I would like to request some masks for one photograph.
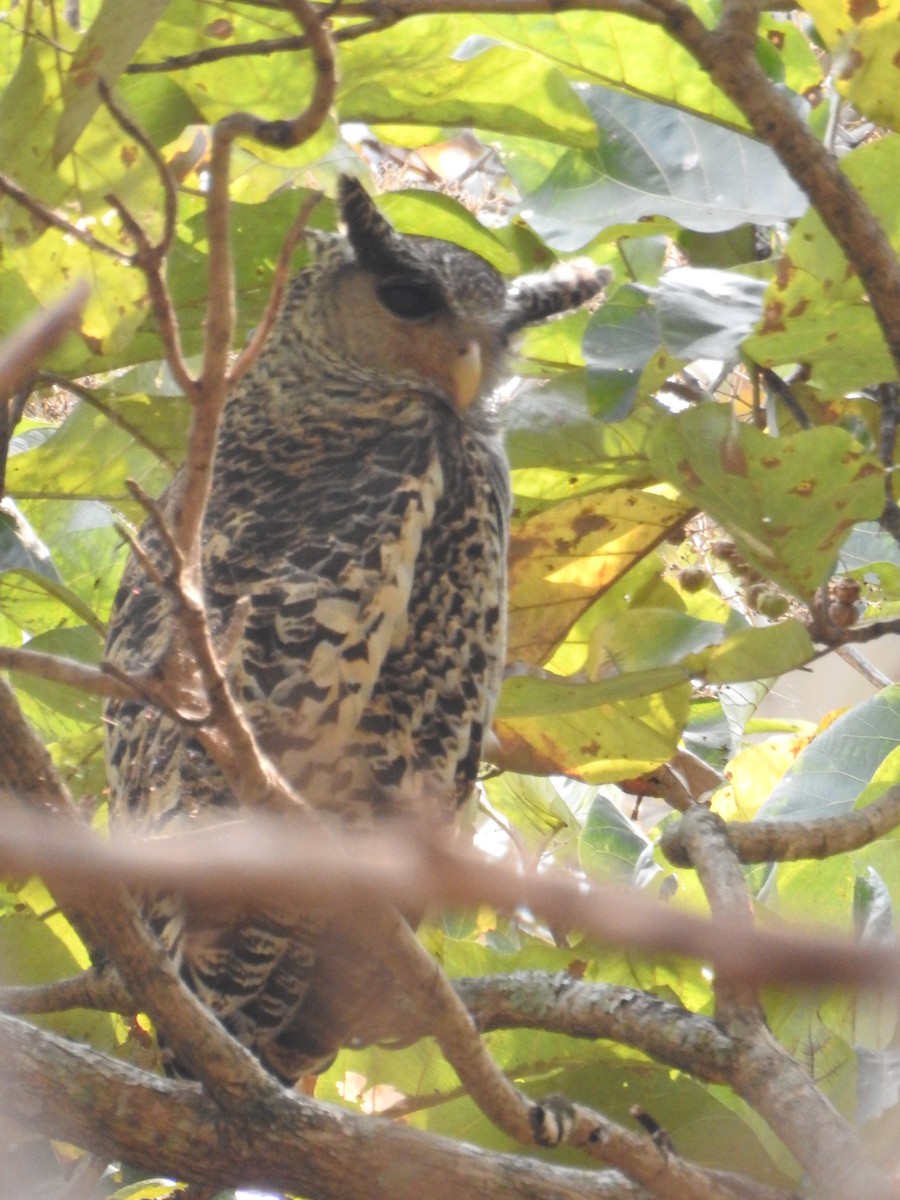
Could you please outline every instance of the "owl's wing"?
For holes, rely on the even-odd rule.
[[[411,589],[423,535],[430,524],[444,486],[437,452],[422,461],[420,446],[416,473],[377,471],[349,488],[316,489],[316,509],[300,516],[292,534],[292,546],[266,565],[265,574],[242,587],[244,612],[228,660],[229,676],[262,744],[288,778],[301,788],[311,772],[333,765],[353,735],[374,688],[389,648],[404,641]],[[214,560],[208,566],[214,593],[219,572]],[[222,571],[234,572],[234,560],[222,563]]]

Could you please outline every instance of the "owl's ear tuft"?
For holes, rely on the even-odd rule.
[[[395,274],[405,266],[405,257],[401,251],[399,239],[393,228],[377,209],[361,183],[354,177],[342,175],[339,181],[338,199],[341,216],[346,226],[347,237],[360,266],[380,276]]]
[[[578,260],[568,263],[558,264],[547,272],[515,278],[508,288],[503,313],[504,327],[510,334],[528,325],[542,322],[552,317],[577,309],[600,293],[611,279],[612,273],[606,268],[598,268],[589,260]]]

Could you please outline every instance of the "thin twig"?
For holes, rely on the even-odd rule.
[[[894,681],[851,645],[839,646],[835,651],[836,655],[845,661],[874,687],[880,689],[891,686]]]
[[[143,698],[140,690],[132,684],[113,677],[100,669],[72,659],[23,648],[0,646],[0,669],[20,672],[77,689],[82,692],[110,699],[130,700]]]
[[[109,256],[126,265],[131,265],[131,255],[101,240],[62,217],[29,193],[8,176],[0,173],[0,192],[7,195],[36,217],[40,223],[51,226],[91,249]]]
[[[279,312],[290,274],[293,253],[307,227],[310,216],[322,197],[322,193],[314,192],[305,201],[293,222],[282,244],[273,274],[269,298],[263,315],[247,344],[240,353],[229,371],[228,384],[233,387],[258,358]]]
[[[68,392],[83,401],[98,412],[108,421],[125,432],[137,443],[153,454],[163,466],[173,472],[177,470],[178,464],[162,449],[151,441],[141,429],[124,418],[113,405],[108,403],[94,390],[58,374],[42,371],[36,375],[34,384],[55,386]]]
[[[138,1007],[116,973],[111,970],[100,973],[91,968],[74,977],[35,986],[0,986],[0,1010],[13,1014],[37,1014],[58,1012],[74,1008],[80,1008],[131,1015],[137,1011]]]
[[[162,342],[166,360],[174,379],[189,400],[196,402],[199,386],[187,366],[182,347],[178,320],[165,277],[160,248],[152,243],[142,227],[117,197],[110,193],[105,198],[115,210],[135,246],[135,251],[131,258],[132,263],[141,270],[146,280],[159,336]]]
[[[168,253],[174,237],[177,215],[177,195],[175,185],[165,160],[141,128],[127,116],[112,96],[111,89],[102,77],[97,79],[99,92],[106,107],[116,122],[124,132],[138,143],[153,164],[162,188],[164,197],[162,235],[153,248],[159,260],[163,261]]]
[[[309,0],[283,0],[283,7],[289,9],[303,29],[312,53],[315,76],[313,94],[307,108],[295,118],[266,121],[246,112],[234,113],[218,122],[216,131],[219,136],[231,140],[242,135],[251,137],[267,145],[285,149],[299,145],[310,138],[323,124],[332,106],[337,87],[337,77],[333,43],[324,21]]]
[[[446,1059],[453,1067],[467,1092],[492,1122],[522,1144],[533,1145],[535,1141],[531,1116],[534,1103],[514,1086],[490,1056],[470,1015],[438,964],[418,942],[408,924],[392,909],[374,909],[369,905],[364,929],[367,947],[374,946],[376,954],[402,982],[402,987],[412,993],[413,1003],[418,1003],[428,1014],[429,1031],[436,1039]]]
[[[714,920],[727,922],[735,930],[750,930],[754,926],[749,894],[740,866],[740,861],[728,837],[728,828],[722,819],[705,807],[696,806],[684,813],[678,822],[680,847],[696,872],[708,902]],[[713,989],[716,1001],[716,1020],[729,1032],[731,1019],[739,1019],[744,1035],[750,1026],[762,1026],[763,1020],[757,989],[745,981],[738,982],[730,978],[727,971],[717,968],[713,982]]]

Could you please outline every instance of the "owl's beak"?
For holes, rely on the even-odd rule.
[[[458,348],[451,369],[452,400],[455,409],[460,412],[467,410],[480,394],[482,382],[482,369],[481,350],[479,342],[473,338]]]

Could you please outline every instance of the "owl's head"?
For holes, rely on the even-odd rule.
[[[328,286],[319,294],[319,319],[324,321],[328,344],[339,349],[343,360],[383,378],[413,383],[438,394],[461,414],[477,407],[497,386],[512,337],[524,327],[578,307],[601,291],[611,273],[591,265],[561,265],[544,274],[524,276],[507,284],[499,273],[481,257],[454,244],[430,237],[399,235],[380,213],[359,181],[344,175],[339,184],[339,209],[347,234],[335,263],[334,246],[324,255],[334,266],[328,270]]]

